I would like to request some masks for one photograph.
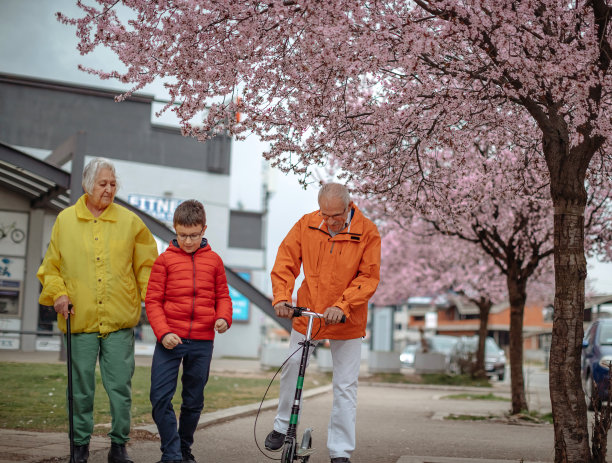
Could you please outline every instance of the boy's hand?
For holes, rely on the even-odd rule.
[[[215,323],[215,330],[219,333],[223,333],[228,330],[228,325],[226,321],[223,319],[217,319]]]
[[[162,341],[162,345],[167,349],[171,350],[179,344],[183,344],[181,338],[177,335],[173,333],[169,333],[163,337]]]

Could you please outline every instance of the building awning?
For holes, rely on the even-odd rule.
[[[612,295],[598,295],[600,296],[587,297],[585,300],[585,309],[589,309],[595,306],[602,305],[600,304],[612,303]]]
[[[29,199],[32,208],[47,208],[59,212],[70,204],[69,193],[70,174],[54,166],[20,151],[0,141],[0,183],[3,187]]]

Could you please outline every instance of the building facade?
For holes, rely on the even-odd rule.
[[[204,143],[182,136],[179,128],[156,123],[153,114],[158,103],[147,95],[135,95],[120,103],[115,102],[117,93],[108,90],[0,74],[0,331],[0,348],[29,350],[58,348],[59,341],[40,334],[25,334],[53,329],[55,314],[37,304],[40,286],[35,276],[49,241],[51,230],[57,213],[80,197],[82,168],[93,157],[108,157],[116,166],[120,186],[117,199],[147,214],[159,227],[156,235],[161,252],[172,235],[163,225],[171,226],[174,209],[184,199],[198,199],[205,205],[208,225],[206,236],[214,250],[221,255],[234,280],[244,291],[232,290],[235,323],[229,332],[216,338],[215,355],[257,357],[262,343],[262,326],[270,313],[269,299],[258,290],[267,276],[264,270],[264,207],[255,211],[232,210],[230,206],[230,176],[233,141],[229,136],[217,136]],[[149,350],[153,338],[145,322],[138,332],[142,339],[142,349]]]

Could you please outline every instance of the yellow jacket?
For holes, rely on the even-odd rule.
[[[87,195],[83,195],[74,206],[69,207],[59,214],[53,227],[51,240],[44,259],[37,273],[43,287],[39,300],[41,304],[51,306],[61,295],[67,295],[74,306],[75,315],[71,319],[71,331],[75,333],[92,332],[107,333],[136,326],[141,316],[141,300],[144,300],[150,271],[157,256],[157,245],[151,233],[139,217],[127,209],[113,203],[96,219],[86,207]],[[65,333],[66,322],[63,316],[58,315],[58,327]]]
[[[315,320],[313,331],[317,339],[352,339],[365,336],[368,302],[375,291],[379,282],[381,251],[381,239],[375,224],[368,219],[351,203],[352,218],[348,227],[333,237],[329,233],[326,225],[317,211],[303,216],[293,227],[280,245],[271,275],[273,294],[273,305],[283,300],[291,302],[296,278],[300,273],[300,267],[303,266],[304,280],[297,293],[297,304],[322,314],[328,307],[337,306],[343,311],[347,319],[345,324],[325,325]],[[305,334],[307,322],[306,316],[293,319],[293,328]]]

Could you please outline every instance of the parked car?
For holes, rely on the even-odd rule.
[[[588,409],[593,410],[595,405],[600,405],[602,401],[608,401],[608,389],[610,374],[610,364],[612,361],[612,319],[600,319],[591,323],[585,333],[582,346],[581,365],[581,376],[583,389]],[[594,390],[597,389],[598,394],[594,397]]]
[[[461,337],[454,347],[450,355],[450,371],[457,374],[462,373],[466,373],[476,360],[479,336],[472,336],[470,337]],[[492,337],[487,337],[485,341],[485,371],[488,377],[497,377],[499,381],[503,381],[505,376],[506,359],[505,352],[500,348]]]
[[[403,350],[400,355],[400,361],[402,367],[408,367],[410,368],[414,366],[415,354],[417,350],[420,346],[417,344],[408,344]]]
[[[435,352],[444,354],[445,358],[445,366],[448,370],[450,352],[459,338],[454,336],[442,335],[427,335],[425,338],[428,352]],[[415,357],[417,354],[423,352],[423,345],[419,342],[415,344],[409,344],[400,355],[400,361],[403,367],[414,367]]]

